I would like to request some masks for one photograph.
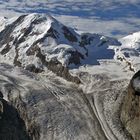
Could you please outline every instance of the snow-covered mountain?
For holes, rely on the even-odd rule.
[[[30,14],[28,15],[24,15],[10,19],[4,18],[0,18],[0,55],[0,62],[10,64],[16,66],[22,67],[31,71],[38,72],[36,73],[43,71],[46,67],[56,73],[60,76],[66,75],[68,73],[68,69],[77,68],[81,66],[90,65],[98,65],[105,61],[115,61],[125,66],[127,70],[137,71],[139,67],[140,44],[139,46],[139,32],[133,34],[123,38],[119,40],[101,35],[97,34],[93,34],[87,33],[79,34],[73,29],[64,25],[49,15],[43,14]]]
[[[140,67],[140,62],[139,64],[140,60],[140,32],[137,32],[120,39],[120,41],[122,45],[118,48],[117,46],[115,49],[115,57],[114,57],[115,59],[120,61],[126,64],[127,66],[128,64],[129,69],[133,71],[138,71]]]
[[[72,65],[94,64],[98,64],[98,59],[112,59],[114,55],[114,51],[108,48],[109,45],[120,45],[120,43],[115,39],[96,34],[90,34],[86,33],[81,35],[77,33],[72,29],[62,24],[56,20],[52,17],[48,15],[31,14],[29,15],[24,15],[10,20],[3,18],[1,20],[0,45],[1,43],[0,51],[1,55],[0,56],[1,62],[4,62],[24,67],[24,68],[31,64],[32,64],[37,68],[41,69],[45,66],[50,62],[60,63],[62,66],[69,67]]]

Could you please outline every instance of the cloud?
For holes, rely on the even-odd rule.
[[[119,38],[126,35],[130,34],[130,33],[138,31],[138,30],[140,27],[138,24],[140,23],[140,19],[134,18],[114,20],[103,20],[99,19],[96,17],[88,19],[84,18],[82,18],[75,16],[67,16],[61,15],[63,16],[56,16],[57,19],[62,22],[68,26],[76,28],[79,32],[83,32],[98,33],[109,36],[115,36]],[[132,22],[128,22],[130,21],[133,21],[134,25],[132,27]]]
[[[23,0],[0,0],[0,16],[6,16],[10,17],[27,13],[34,13],[32,12],[41,13],[48,13],[53,15],[59,20],[65,24],[75,28],[78,28],[80,32],[94,32],[101,33],[107,35],[115,36],[120,37],[128,34],[131,32],[139,31],[140,25],[140,13],[139,15],[140,8],[139,4],[140,4],[139,0],[116,0],[118,1],[110,0],[75,0]]]

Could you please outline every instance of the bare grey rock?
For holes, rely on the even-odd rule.
[[[140,71],[138,71],[133,77],[130,82],[129,87],[128,85],[128,90],[123,101],[122,109],[121,114],[121,120],[124,126],[132,136],[134,140],[139,140],[140,138],[140,92],[139,88],[140,82]],[[139,87],[138,89],[135,87]],[[137,80],[137,82],[134,81]]]
[[[13,106],[9,103],[3,99],[0,99],[0,140],[30,140],[30,138],[27,131],[26,130],[25,124],[23,120],[24,119],[21,119],[20,115],[15,107]]]

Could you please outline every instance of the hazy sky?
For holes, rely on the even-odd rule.
[[[11,17],[27,13],[48,13],[52,15],[62,22],[63,23],[69,26],[73,27],[77,29],[81,32],[89,32],[100,33],[105,35],[121,37],[136,31],[140,31],[140,13],[139,15],[140,7],[140,1],[138,0],[0,0],[0,16],[4,16]]]

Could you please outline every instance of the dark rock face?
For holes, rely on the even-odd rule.
[[[81,41],[79,45],[82,47],[85,47],[86,45],[90,45],[93,40],[93,37],[89,37],[89,35],[87,34],[82,34],[81,37]]]
[[[31,72],[38,73],[42,72],[42,69],[38,68],[36,68],[34,64],[31,64],[27,65],[25,69]]]
[[[69,69],[66,67],[62,66],[62,64],[57,61],[56,62],[52,61],[48,62],[47,65],[48,69],[55,73],[56,75],[64,78],[69,81],[79,84],[81,83],[80,79],[77,77],[72,76],[69,72]]]
[[[84,59],[84,56],[77,51],[73,52],[72,51],[70,52],[71,56],[69,60],[69,64],[75,63],[73,64],[77,65],[82,63],[80,62],[81,60],[79,59]]]
[[[3,98],[3,95],[1,91],[0,92],[0,98]]]
[[[14,107],[6,101],[4,99],[0,98],[0,140],[31,140],[26,130],[25,124],[23,120],[21,118],[19,114],[15,108],[16,107]]]
[[[73,42],[77,42],[78,40],[76,36],[72,34],[72,33],[66,26],[62,26],[64,27],[62,28],[64,32],[64,36],[70,41]]]
[[[1,52],[2,55],[7,54],[5,53],[9,53],[8,52],[11,48],[10,44],[9,46],[10,41],[12,41],[14,39],[11,35],[16,26],[20,24],[23,20],[26,15],[22,15],[24,16],[21,16],[14,22],[10,25],[5,28],[5,30],[3,30],[0,34],[0,41],[1,39],[0,45],[3,46],[1,45],[6,44],[6,46]]]
[[[134,87],[140,84],[139,82],[140,82],[138,79],[137,84],[137,85],[135,85],[135,80],[140,78],[140,71],[138,71],[133,77],[129,84],[127,93],[124,99],[124,101],[122,107],[121,116],[121,120],[123,124],[135,140],[139,140],[140,138],[140,91]]]

